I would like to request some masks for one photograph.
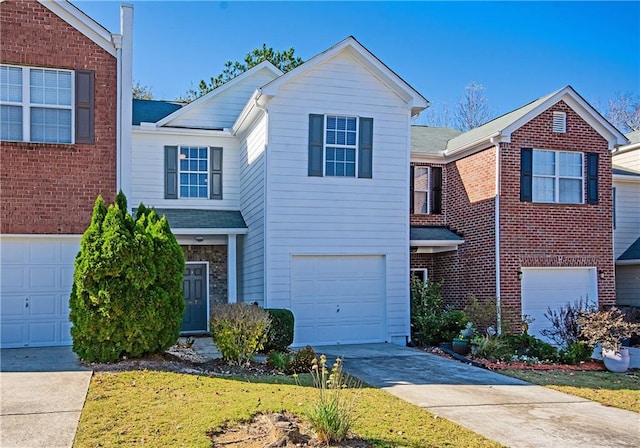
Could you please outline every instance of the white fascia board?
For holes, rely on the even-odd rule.
[[[40,3],[66,22],[75,28],[113,56],[116,57],[116,46],[114,41],[112,41],[112,34],[105,28],[68,1],[37,0]]]
[[[448,162],[444,155],[444,151],[438,154],[428,154],[416,153],[412,152],[410,158],[410,162],[423,163],[430,163],[443,164]]]
[[[303,73],[309,71],[343,51],[347,51],[376,77],[389,87],[411,107],[413,115],[428,107],[429,103],[426,99],[405,81],[383,63],[353,37],[349,36],[339,43],[320,53],[304,63],[263,86],[261,90],[263,94],[270,96],[276,96],[280,86]]]
[[[448,163],[462,158],[477,152],[488,149],[502,142],[510,142],[510,134],[507,138],[500,131],[495,133],[450,151],[445,149],[444,155]]]
[[[457,246],[464,243],[464,240],[410,240],[410,247],[440,247],[453,246]]]
[[[234,137],[230,129],[218,130],[212,130],[192,128],[182,128],[160,127],[156,127],[155,123],[143,123],[140,125],[133,125],[132,128],[134,134],[158,134],[169,135],[192,136],[228,137]]]
[[[640,150],[640,142],[636,142],[638,143],[633,143],[621,146],[617,148],[616,149],[613,154],[614,156],[637,150]]]
[[[613,181],[617,182],[630,183],[640,183],[640,176],[629,175],[613,174],[612,177]]]
[[[163,126],[176,119],[181,117],[201,105],[212,101],[215,97],[232,88],[238,83],[247,78],[252,76],[259,71],[263,69],[267,69],[276,77],[281,76],[282,72],[269,61],[264,61],[259,64],[234,78],[224,84],[165,117],[157,122],[157,126]]]
[[[231,235],[229,234],[239,235],[248,234],[248,228],[173,228],[171,229],[175,236],[182,235]]]
[[[236,135],[244,129],[246,125],[251,124],[260,111],[267,103],[269,98],[263,95],[262,94],[261,89],[256,89],[245,105],[241,112],[232,126],[231,131],[233,135]]]

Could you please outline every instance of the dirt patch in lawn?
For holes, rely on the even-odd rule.
[[[231,426],[223,426],[207,432],[212,441],[212,447],[217,448],[225,447],[240,448],[264,448],[287,447],[321,447],[344,448],[372,448],[370,444],[364,440],[356,438],[350,438],[339,444],[328,444],[319,442],[313,435],[312,431],[306,423],[294,415],[287,413],[272,413],[270,414],[259,414],[252,418],[249,422]]]

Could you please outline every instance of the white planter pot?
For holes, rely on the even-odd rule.
[[[618,351],[610,351],[602,350],[602,356],[605,366],[609,371],[617,373],[623,373],[627,371],[630,363],[629,352],[628,348],[622,348]]]

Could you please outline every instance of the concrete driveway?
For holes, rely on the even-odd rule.
[[[377,387],[440,416],[444,417],[488,438],[513,448],[564,447],[640,447],[640,414],[605,406],[580,398],[555,391],[417,350],[389,344],[366,344],[316,347],[316,352],[326,354],[329,361],[338,356],[343,357],[345,370],[371,385]]]
[[[71,347],[50,347],[46,348],[0,349],[0,395],[1,399],[0,434],[0,447],[71,447],[86,396],[92,372],[78,364],[76,355],[72,352]]]

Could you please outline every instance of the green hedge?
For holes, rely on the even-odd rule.
[[[294,337],[294,315],[290,310],[284,309],[265,309],[271,317],[271,324],[268,331],[266,343],[264,345],[264,351],[279,351],[283,352],[287,350],[289,346],[293,343]]]

